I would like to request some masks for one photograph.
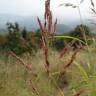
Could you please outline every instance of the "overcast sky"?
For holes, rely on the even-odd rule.
[[[8,14],[13,14],[27,16],[25,15],[36,16],[42,16],[44,11],[44,5],[45,1],[44,3],[45,0],[0,0],[0,15],[1,13]],[[65,18],[65,19],[70,17],[71,18],[80,18],[78,17],[78,13],[77,9],[67,8],[66,8],[62,6],[63,7],[58,7],[59,4],[68,2],[70,3],[77,4],[81,1],[79,0],[51,0],[51,6],[53,13],[53,15],[60,19]],[[82,15],[84,18],[88,18],[90,15],[90,8],[89,10],[90,6],[90,0],[84,0],[84,1],[80,6],[82,14]],[[96,0],[93,1],[96,3]]]

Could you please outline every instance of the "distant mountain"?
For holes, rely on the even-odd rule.
[[[0,15],[0,29],[6,29],[6,23],[9,22],[13,22],[11,23],[16,22],[18,22],[20,25],[20,27],[25,27],[29,30],[32,31],[33,29],[33,31],[37,29],[38,25],[37,26],[36,18],[34,17],[30,17],[32,16],[28,17],[20,16],[15,15],[1,14]]]
[[[2,33],[6,31],[6,23],[9,22],[18,22],[19,23],[21,28],[26,27],[27,30],[29,31],[33,31],[33,32],[39,28],[37,20],[37,17],[35,16],[25,16],[27,17],[15,15],[4,14],[0,14],[0,32],[2,32]],[[76,25],[80,24],[79,20],[73,20],[72,23],[71,21],[69,25],[61,24],[57,24],[56,29],[57,33],[59,34],[71,31],[72,30],[76,27]],[[88,23],[88,27],[89,26],[91,30],[96,30],[96,27],[90,26]]]
[[[0,14],[0,29],[3,33],[5,31],[6,27],[6,23],[9,22],[18,22],[19,23],[21,28],[24,27],[26,27],[28,31],[34,31],[39,28],[38,24],[37,19],[36,17],[27,17],[12,15],[4,14]],[[72,30],[72,28],[66,25],[62,24],[57,24],[57,29],[56,27],[57,33],[61,33],[59,34],[67,32]]]
[[[57,24],[56,29],[57,34],[60,34],[72,31],[73,30],[72,26],[70,26],[62,24]]]

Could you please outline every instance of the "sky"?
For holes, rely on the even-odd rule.
[[[45,0],[0,0],[0,14],[12,14],[24,16],[38,16],[43,17],[44,11],[44,6]],[[56,18],[61,19],[65,19],[65,20],[69,18],[70,19],[74,18],[77,19],[79,18],[78,10],[77,9],[73,9],[70,7],[69,9],[67,6],[67,8],[63,6],[62,7],[58,7],[59,4],[66,3],[71,3],[77,5],[78,5],[81,0],[51,0],[51,9],[53,13],[54,18],[58,17]],[[82,14],[82,17],[87,18],[91,17],[90,16],[90,0],[84,0],[84,2],[80,5],[80,9]],[[96,0],[93,1],[96,3]]]

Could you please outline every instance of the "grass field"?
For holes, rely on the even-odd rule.
[[[77,55],[76,59],[71,65],[60,80],[59,75],[59,74],[62,69],[62,68],[66,62],[70,59],[70,55],[74,52],[70,51],[69,53],[64,55],[62,59],[59,59],[59,53],[55,51],[51,50],[50,50],[49,54],[50,68],[50,74],[52,74],[48,77],[45,71],[46,71],[44,65],[44,59],[42,50],[40,50],[33,56],[30,55],[26,53],[19,58],[23,60],[23,62],[24,62],[30,66],[32,70],[32,72],[26,68],[26,67],[21,64],[21,62],[12,56],[11,55],[7,56],[1,53],[0,56],[0,96],[79,96],[74,94],[80,94],[78,93],[79,91],[81,95],[80,96],[96,96],[96,73],[95,67],[92,66],[96,64],[96,51],[95,47],[91,47],[90,49],[92,49],[91,56],[90,58],[89,53],[85,50],[81,50]],[[36,72],[37,76],[35,76],[31,73],[34,72]],[[89,65],[89,61],[91,62]],[[78,64],[76,63],[77,61],[78,63]],[[90,82],[89,80],[90,78]]]
[[[96,38],[94,33],[94,35],[89,32],[83,25],[83,19],[81,15],[80,7],[79,6],[80,4],[84,2],[84,0],[81,0],[79,5],[75,5],[69,3],[58,5],[61,6],[70,7],[79,9],[78,10],[81,24],[80,26],[76,28],[75,35],[70,36],[63,35],[57,36],[56,33],[57,18],[54,23],[53,21],[53,17],[52,12],[50,5],[50,0],[45,0],[45,5],[44,22],[42,23],[39,17],[37,17],[38,24],[40,28],[40,38],[36,41],[40,43],[40,45],[37,49],[37,52],[33,52],[31,55],[28,53],[29,46],[27,46],[27,49],[25,48],[26,46],[19,46],[22,44],[26,41],[26,45],[27,45],[27,38],[24,38],[25,36],[26,37],[24,32],[23,37],[23,42],[21,39],[22,39],[19,35],[19,26],[16,22],[14,27],[11,23],[7,24],[9,25],[9,35],[10,38],[8,39],[9,45],[7,52],[2,52],[6,50],[0,50],[0,96],[96,96]],[[66,39],[71,39],[70,43],[66,41],[66,44],[63,42],[65,44],[63,50],[59,52],[60,51],[56,51],[54,40],[59,38],[60,40],[61,38]],[[92,6],[91,10],[96,16],[96,12],[94,2],[91,0],[91,2],[90,2]],[[22,55],[16,55],[16,50],[20,52],[20,48],[24,48],[27,50],[23,52]],[[30,45],[32,46],[35,44],[31,45],[30,43],[32,43],[30,39],[28,39]],[[7,45],[7,43],[3,42],[3,45]],[[5,49],[5,46],[0,46]],[[30,36],[32,40],[34,38]],[[7,38],[6,40],[3,38],[6,42]],[[58,47],[60,47],[59,44]],[[12,30],[13,27],[13,32]],[[2,39],[0,40],[3,41]],[[9,42],[12,41],[11,43]]]

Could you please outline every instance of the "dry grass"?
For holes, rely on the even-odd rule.
[[[43,67],[44,61],[43,54],[42,56],[43,51],[41,49],[35,56],[31,56],[28,54],[26,54],[21,57],[20,57],[26,64],[31,63],[33,67],[33,71],[37,72],[37,76],[32,75],[32,72],[29,70],[18,61],[17,58],[12,57],[14,56],[9,56],[9,58],[4,57],[6,56],[1,56],[0,61],[0,94],[3,96],[13,96],[11,95],[18,96],[16,95],[23,96],[59,96],[63,96],[61,93],[64,92],[64,96],[76,96],[75,94],[80,94],[80,92],[82,93],[82,95],[80,96],[86,96],[84,94],[88,94],[88,90],[86,93],[87,88],[86,90],[86,85],[83,80],[81,75],[78,69],[73,62],[70,68],[69,67],[63,78],[61,79],[58,78],[59,74],[60,71],[64,63],[63,63],[66,58],[67,61],[70,56],[68,55],[63,55],[65,56],[61,58],[63,59],[56,59],[59,58],[59,53],[55,51],[51,50],[49,50],[49,58],[51,66],[50,65],[50,70],[52,78],[50,76],[50,78],[46,75],[44,65]],[[80,63],[85,69],[88,73],[87,63],[88,59],[87,57],[88,53],[85,51],[80,51],[77,55],[76,61]],[[96,53],[95,55],[93,51],[93,60],[92,60],[94,64],[96,63],[95,56],[96,58]],[[83,88],[86,91],[83,92],[80,91],[82,91]],[[74,53],[75,52],[70,52],[70,55]],[[32,82],[30,85],[30,78]],[[95,80],[96,80],[94,76],[93,78]],[[84,83],[83,85],[81,84]],[[76,95],[78,96],[80,95]]]
[[[56,29],[57,19],[56,19],[55,23],[53,23],[52,10],[51,12],[50,5],[50,0],[46,0],[45,3],[45,15],[44,13],[45,20],[44,24],[42,24],[39,18],[37,18],[39,26],[40,26],[42,38],[42,50],[39,50],[36,54],[35,52],[35,56],[30,56],[29,54],[25,54],[20,57],[15,54],[12,52],[6,56],[5,55],[1,55],[0,62],[0,95],[3,96],[51,96],[96,96],[96,69],[96,65],[95,67],[96,59],[95,61],[96,54],[94,54],[93,49],[96,50],[96,48],[91,46],[85,46],[85,50],[81,48],[75,49],[77,50],[72,51],[72,46],[75,42],[74,40],[67,45],[65,47],[60,53],[50,49],[49,46],[49,39],[52,39],[52,43],[53,42],[55,38],[54,37]],[[91,0],[91,3],[94,8],[94,4]],[[91,56],[90,61],[89,63],[89,55]],[[91,53],[90,55],[89,53],[89,49]],[[84,36],[85,38],[86,40],[86,36]],[[81,4],[83,2],[82,0]],[[66,5],[69,6],[71,5]],[[88,51],[87,49],[88,47]]]

